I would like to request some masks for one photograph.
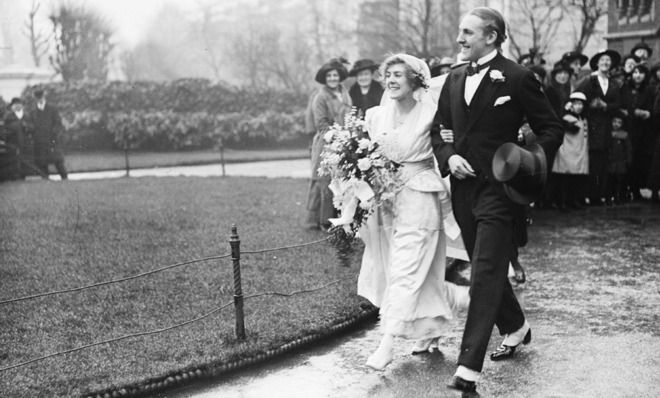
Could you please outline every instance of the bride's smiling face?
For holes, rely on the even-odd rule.
[[[395,100],[400,100],[408,96],[412,96],[413,90],[408,77],[408,71],[406,65],[401,63],[390,65],[385,72],[385,81],[389,96]]]

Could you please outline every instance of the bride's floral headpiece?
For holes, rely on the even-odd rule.
[[[400,53],[388,56],[382,63],[379,72],[384,79],[386,70],[388,66],[398,62],[395,61],[400,61],[406,64],[412,72],[414,78],[420,85],[424,89],[428,89],[431,76],[429,68],[426,62],[409,54]]]

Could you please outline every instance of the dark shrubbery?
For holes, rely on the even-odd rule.
[[[29,88],[23,95],[31,99],[31,92],[37,88],[47,89],[49,101],[59,107],[66,129],[62,144],[69,148],[100,149],[123,148],[128,139],[129,148],[145,150],[179,150],[217,147],[221,142],[228,146],[241,147],[262,147],[288,143],[306,143],[304,128],[304,107],[307,99],[288,93],[269,91],[257,91],[211,84],[206,79],[184,79],[171,82],[83,82],[57,83]]]

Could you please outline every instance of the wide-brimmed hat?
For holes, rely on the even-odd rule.
[[[349,76],[356,76],[360,71],[367,70],[371,70],[372,72],[378,69],[380,67],[373,60],[369,59],[361,59],[356,61],[353,66],[349,73]]]
[[[580,61],[580,65],[583,66],[588,62],[589,58],[585,55],[579,52],[575,51],[570,51],[563,54],[561,60],[565,62],[570,64],[571,63],[575,60],[579,60]]]
[[[454,58],[445,56],[441,58],[434,57],[429,63],[430,72],[432,76],[437,76],[439,73],[441,68],[450,66],[457,62]]]
[[[12,98],[9,104],[9,106],[13,106],[15,104],[23,104],[23,100],[21,98],[15,97],[13,98]]]
[[[324,64],[317,72],[315,79],[318,83],[326,85],[326,76],[329,71],[333,70],[337,70],[340,77],[340,81],[345,80],[348,76],[348,72],[345,66],[337,59],[332,59]]]
[[[649,58],[652,54],[653,52],[652,48],[646,43],[644,42],[640,42],[636,44],[635,44],[632,49],[631,48],[630,54],[634,54],[635,51],[639,49],[644,49],[648,52]]]
[[[510,199],[517,203],[526,205],[538,199],[543,192],[547,179],[547,161],[545,153],[542,147],[537,144],[532,144],[525,147],[522,147],[514,143],[505,143],[499,147],[495,153],[492,163],[492,169],[495,179],[503,183],[505,192]]]
[[[570,76],[574,72],[569,63],[565,61],[561,60],[554,64],[553,68],[550,73],[553,79],[555,75],[561,71],[566,71]]]
[[[621,58],[620,54],[616,50],[606,49],[600,51],[593,55],[589,61],[589,64],[592,70],[597,70],[597,65],[600,58],[604,55],[608,55],[611,60],[611,69],[615,69],[619,65]]]

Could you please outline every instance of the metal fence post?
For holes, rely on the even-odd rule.
[[[220,155],[222,171],[222,176],[225,177],[226,175],[225,168],[224,149],[224,144],[222,139],[220,139]]]
[[[129,153],[129,139],[127,136],[127,130],[124,130],[124,147],[125,169],[125,177],[130,177]]]
[[[236,323],[236,333],[237,339],[242,340],[246,339],[244,323],[243,300],[243,296],[241,284],[240,261],[240,240],[237,232],[237,228],[236,224],[232,224],[231,231],[231,235],[229,241],[231,248],[231,252],[233,268],[234,284],[234,299]]]

